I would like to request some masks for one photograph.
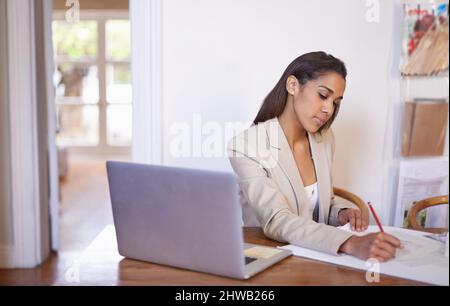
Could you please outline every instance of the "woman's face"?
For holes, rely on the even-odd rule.
[[[310,80],[302,86],[295,77],[290,76],[287,81],[287,87],[288,93],[293,97],[293,108],[296,116],[300,123],[307,132],[314,133],[329,121],[333,114],[336,106],[341,102],[345,90],[346,82],[340,75],[334,72],[325,73],[315,80]]]

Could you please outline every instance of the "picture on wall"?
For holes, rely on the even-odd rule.
[[[442,3],[437,2],[435,3],[422,2],[414,3],[410,2],[403,5],[404,10],[403,14],[402,37],[402,45],[401,74],[405,76],[421,76],[448,75],[449,59],[449,43],[448,2]]]

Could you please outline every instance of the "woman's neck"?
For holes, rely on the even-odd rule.
[[[293,106],[293,101],[288,98],[285,108],[283,112],[278,118],[280,124],[283,130],[289,144],[291,148],[294,148],[297,143],[302,143],[307,141],[307,133],[306,131],[299,121],[295,113]]]

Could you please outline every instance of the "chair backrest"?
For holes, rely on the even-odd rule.
[[[408,212],[407,218],[408,222],[408,227],[417,230],[425,231],[435,233],[441,233],[449,230],[447,228],[425,228],[421,226],[417,220],[417,216],[420,211],[429,207],[446,204],[448,205],[449,202],[448,195],[443,196],[438,196],[424,199],[415,203]]]
[[[358,196],[346,190],[337,187],[333,187],[333,189],[334,195],[342,198],[349,201],[357,206],[361,212],[362,216],[367,218],[368,220],[369,214],[369,210],[368,212],[367,204]]]

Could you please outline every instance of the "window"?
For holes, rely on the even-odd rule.
[[[58,117],[58,126],[57,145],[76,148],[80,151],[89,152],[97,151],[105,153],[117,153],[122,149],[131,146],[132,112],[132,95],[130,61],[131,48],[130,39],[130,23],[127,16],[123,14],[111,15],[104,15],[97,13],[93,16],[83,13],[81,17],[86,16],[77,23],[69,23],[64,20],[64,13],[59,16],[56,12],[52,27],[55,62],[55,71],[54,80],[56,88],[56,102]]]

